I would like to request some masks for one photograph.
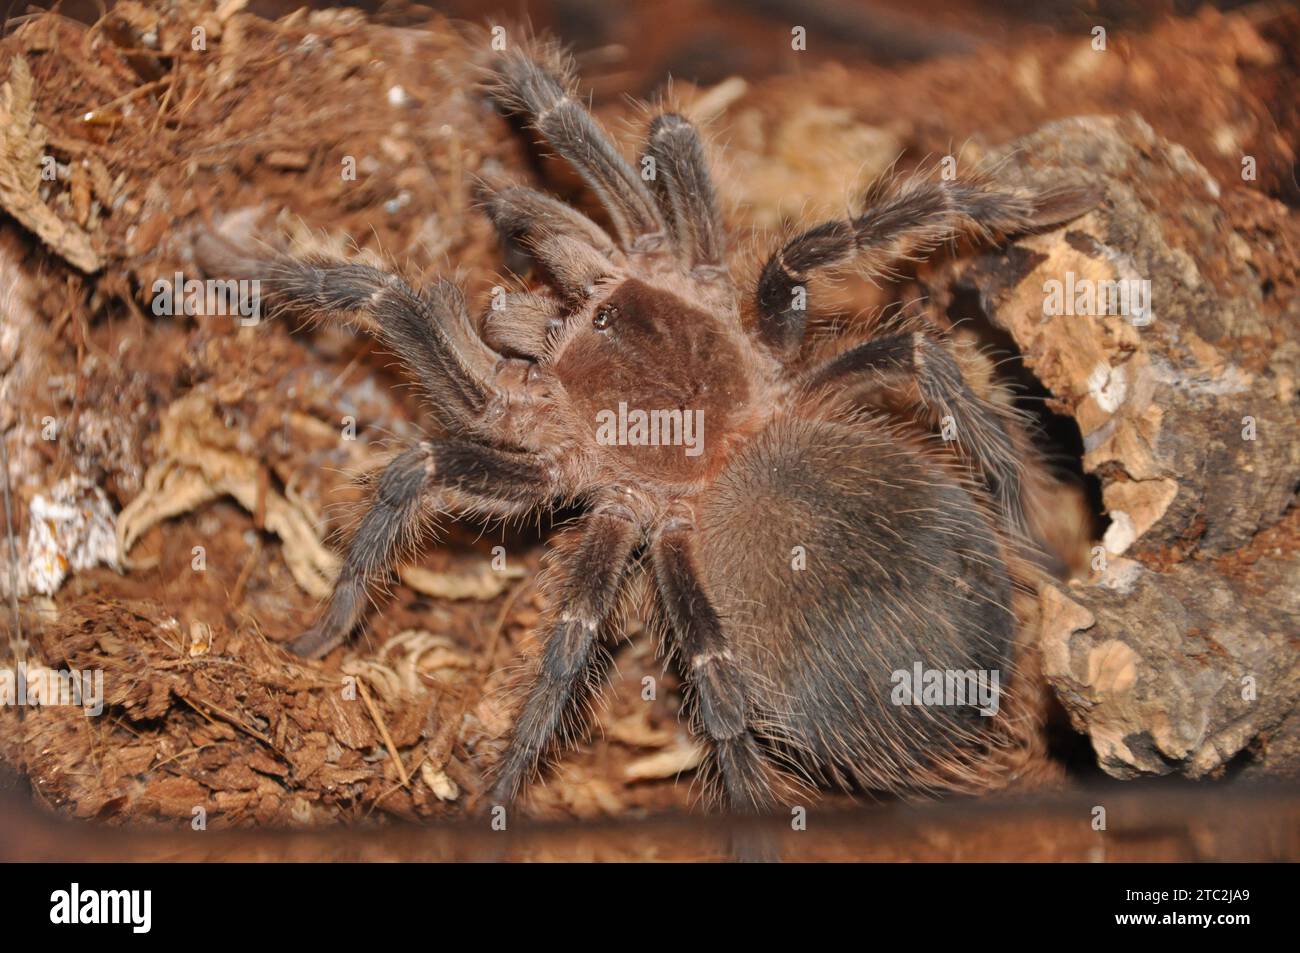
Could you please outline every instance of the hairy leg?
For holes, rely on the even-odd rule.
[[[693,269],[722,269],[725,252],[725,235],[702,143],[694,126],[682,116],[667,112],[655,118],[649,129],[647,147],[649,155],[655,159],[655,185],[662,205],[671,222],[676,244],[681,251],[688,266]]]
[[[521,187],[505,187],[498,192],[486,192],[485,207],[508,251],[513,247],[544,268],[556,289],[572,303],[587,300],[595,281],[620,271],[616,261],[624,260],[609,236],[596,224],[576,210],[544,194]]]
[[[850,386],[860,379],[885,382],[899,378],[915,379],[925,405],[941,418],[950,417],[958,445],[981,472],[986,483],[1015,529],[1024,529],[1021,492],[1023,475],[1019,461],[1020,455],[1006,426],[1005,412],[971,391],[956,360],[941,342],[919,331],[886,336],[860,344],[809,372],[804,381],[810,389]]]
[[[509,109],[525,114],[561,156],[571,163],[598,197],[610,217],[622,247],[628,251],[655,251],[665,242],[668,231],[651,192],[577,98],[572,79],[559,57],[542,50],[552,62],[544,65],[525,52],[513,50],[502,55],[498,68],[497,98]]]
[[[396,456],[379,476],[371,504],[350,541],[338,579],[324,611],[310,630],[293,642],[290,650],[301,656],[320,657],[344,641],[362,617],[370,586],[390,572],[403,553],[413,546],[437,502],[454,509],[506,516],[528,511],[547,501],[551,481],[544,463],[531,455],[501,451],[461,440],[425,441]]]
[[[614,607],[639,536],[634,524],[620,512],[598,510],[587,517],[570,548],[560,556],[559,578],[550,596],[557,609],[548,622],[548,636],[524,702],[518,714],[508,746],[496,767],[491,798],[501,804],[513,799],[569,716],[581,680],[586,676],[601,628]]]
[[[740,812],[765,812],[774,805],[776,790],[775,772],[750,729],[752,698],[742,669],[730,650],[719,617],[700,584],[691,546],[691,527],[679,524],[663,531],[650,546],[657,591],[672,631],[691,695],[698,724],[709,740],[730,809]]]
[[[526,187],[514,185],[496,185],[489,183],[483,197],[485,210],[500,235],[509,239],[535,239],[544,234],[559,234],[582,242],[607,258],[614,258],[619,254],[614,242],[602,228],[575,208],[553,197]]]
[[[471,426],[482,417],[490,402],[500,397],[494,375],[500,356],[487,347],[475,333],[461,292],[452,282],[441,282],[419,293],[395,276],[363,264],[320,258],[302,260],[285,258],[274,263],[271,280],[272,292],[285,306],[308,313],[363,315],[365,324],[409,369],[431,399],[433,409],[446,423]]]
[[[780,354],[796,353],[806,326],[806,310],[796,294],[815,271],[853,265],[870,277],[888,274],[891,265],[900,260],[920,257],[940,244],[970,234],[1014,234],[1059,224],[1082,214],[1095,204],[1095,198],[1085,191],[1065,188],[1044,192],[993,184],[977,179],[966,181],[930,181],[913,178],[899,184],[887,182],[876,187],[868,197],[866,212],[852,219],[825,222],[797,235],[769,257],[760,276],[756,297],[761,337]]]

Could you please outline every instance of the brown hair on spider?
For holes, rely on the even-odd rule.
[[[642,578],[646,611],[684,678],[692,727],[708,748],[710,773],[733,811],[772,810],[792,782],[899,791],[975,784],[982,760],[1009,737],[1005,714],[989,718],[973,704],[916,704],[917,682],[899,704],[900,672],[986,673],[1010,681],[1017,621],[1011,607],[1024,466],[1015,417],[969,385],[944,338],[921,328],[885,333],[811,366],[801,356],[806,327],[804,286],[817,273],[852,265],[872,275],[960,236],[1019,233],[1068,221],[1092,205],[1092,197],[1068,188],[1039,192],[980,177],[958,181],[892,180],[873,190],[859,215],[810,227],[771,252],[753,287],[739,287],[700,137],[685,117],[665,112],[650,123],[644,147],[657,172],[644,182],[580,103],[567,63],[550,47],[501,54],[492,92],[576,168],[603,208],[608,228],[553,197],[524,186],[492,183],[484,207],[504,238],[522,243],[544,272],[549,289],[513,294],[476,324],[459,289],[446,280],[416,291],[394,275],[363,265],[316,258],[278,262],[276,289],[292,305],[313,312],[360,313],[421,384],[448,437],[425,440],[395,457],[379,478],[323,614],[292,646],[301,655],[320,656],[342,643],[361,620],[368,594],[437,512],[457,511],[506,518],[582,501],[586,515],[556,541],[542,585],[547,599],[544,648],[532,662],[510,738],[495,768],[494,803],[509,802],[575,725],[604,641],[618,636],[619,607]],[[873,391],[908,383],[925,411],[956,428],[951,447],[924,438],[909,421],[868,405]]]

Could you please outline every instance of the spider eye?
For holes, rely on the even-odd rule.
[[[618,314],[618,308],[611,305],[604,305],[598,309],[593,317],[593,327],[598,330],[603,330],[607,329]]]

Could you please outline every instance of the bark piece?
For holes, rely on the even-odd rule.
[[[1090,735],[1103,770],[1118,777],[1176,772],[1197,776],[1217,770],[1289,718],[1300,688],[1300,566],[1295,499],[1300,473],[1296,386],[1300,335],[1296,222],[1288,209],[1238,183],[1218,183],[1182,146],[1161,139],[1144,120],[1134,117],[1080,117],[1051,124],[1014,145],[1023,176],[1039,186],[1068,183],[1096,186],[1105,198],[1095,211],[1057,231],[1021,239],[1003,252],[960,265],[958,284],[977,291],[993,323],[1009,331],[1060,411],[1074,417],[1084,440],[1083,469],[1099,477],[1110,525],[1092,560],[1092,577],[1042,594],[1044,669],[1076,726]],[[1264,770],[1286,774],[1295,769],[1294,746],[1277,743]]]

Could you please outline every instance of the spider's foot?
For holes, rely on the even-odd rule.
[[[738,863],[779,863],[783,859],[779,841],[774,831],[764,826],[756,825],[737,827],[732,833],[730,843],[731,858]]]
[[[479,808],[483,814],[489,814],[497,807],[503,808],[508,811],[512,810],[519,799],[519,783],[516,779],[506,776],[498,775],[487,789],[482,793]]]
[[[343,634],[332,632],[318,626],[314,626],[289,643],[288,650],[295,655],[305,658],[318,659],[323,657],[343,642],[344,638]]]

